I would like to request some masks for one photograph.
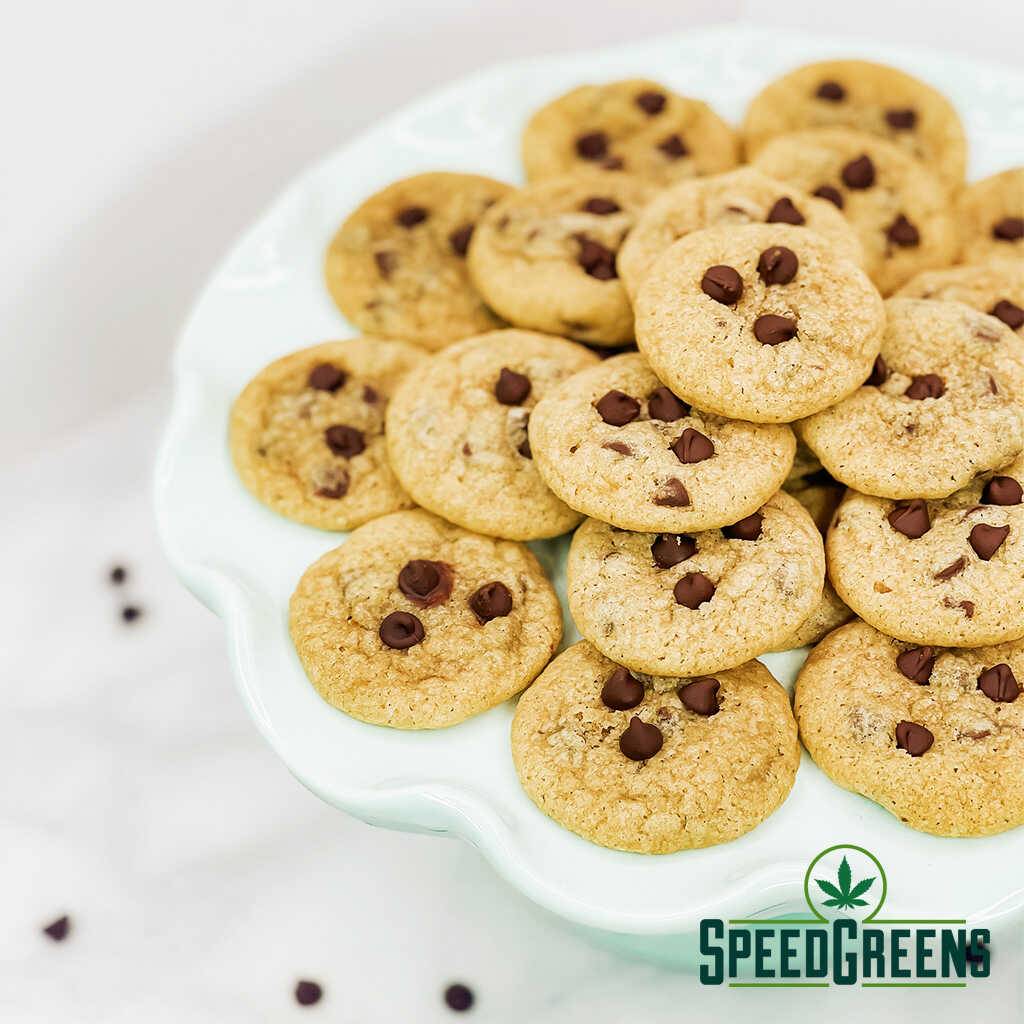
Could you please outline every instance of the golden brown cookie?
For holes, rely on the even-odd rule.
[[[923,272],[912,279],[898,291],[897,296],[962,302],[980,311],[994,316],[1024,338],[1024,258],[1017,260],[1009,259]]]
[[[1024,259],[1024,167],[1015,167],[970,184],[961,194],[956,209],[963,239],[960,262],[973,263],[993,259]]]

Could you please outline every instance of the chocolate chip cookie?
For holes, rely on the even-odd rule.
[[[630,533],[592,519],[584,521],[574,536],[567,563],[567,589],[570,608],[579,632],[609,658],[634,670],[673,676],[710,672],[732,667],[780,645],[802,624],[821,599],[825,570],[822,538],[812,519],[796,499],[780,491],[753,514],[726,528],[686,534]]]
[[[534,556],[525,546],[471,533],[419,509],[381,517],[355,530],[343,545],[325,554],[304,573],[290,601],[290,631],[297,653],[311,682],[327,702],[361,721],[405,729],[435,728],[452,725],[504,701],[529,684],[551,658],[561,639],[562,619],[558,598]]]
[[[802,66],[771,82],[753,99],[744,118],[742,133],[748,158],[753,158],[773,137],[805,129],[845,127],[881,137],[935,171],[948,191],[955,191],[963,184],[967,152],[966,139],[960,119],[953,105],[933,87],[894,67],[857,60],[829,60]]]
[[[662,192],[647,206],[626,238],[618,258],[619,273],[629,295],[635,297],[650,266],[656,257],[678,239],[704,228],[759,223],[779,223],[805,227],[825,237],[843,257],[859,264],[863,260],[859,239],[850,224],[835,206],[826,200],[810,196],[791,185],[775,180],[749,166],[721,174],[682,182]]]
[[[522,155],[528,181],[536,181],[569,173],[595,169],[625,171],[662,185],[685,178],[728,170],[738,164],[738,144],[735,131],[704,102],[676,94],[655,81],[633,79],[594,85],[583,85],[551,101],[531,116],[522,138]]]
[[[492,308],[512,324],[604,345],[620,344],[633,338],[633,314],[616,266],[618,250],[641,210],[654,194],[653,186],[634,176],[593,172],[543,181],[506,196],[480,218],[469,253],[468,264],[475,286]]]
[[[597,357],[584,347],[561,338],[510,329],[465,340],[437,355],[398,388],[387,412],[388,451],[395,474],[416,503],[470,530],[521,541],[556,536],[573,528],[582,518],[549,489],[534,464],[527,426],[535,405],[565,378],[598,362]]]
[[[760,824],[786,800],[795,779],[800,757],[796,728],[786,692],[761,663],[753,662],[698,678],[639,677],[606,658],[585,640],[571,647],[554,660],[518,702],[512,728],[512,755],[522,786],[541,811],[566,828],[598,844],[620,850],[654,854],[710,846],[737,838]]]
[[[933,172],[898,146],[872,135],[843,128],[833,128],[796,132],[770,140],[759,152],[753,164],[760,170],[839,206],[859,235],[868,274],[885,296],[892,293],[920,271],[949,265],[955,257],[959,243],[958,231],[946,188]]]
[[[403,342],[364,338],[318,345],[290,354],[268,365],[248,384],[232,406],[228,441],[236,470],[245,487],[270,508],[295,521],[325,529],[347,530],[375,517],[414,505],[389,467],[384,434],[384,418],[389,396],[404,374],[429,358],[420,348]]]
[[[487,306],[470,281],[465,259],[475,226],[487,208],[512,190],[510,186],[484,176],[436,171],[397,181],[367,199],[345,220],[331,242],[326,255],[325,274],[328,290],[344,316],[366,333],[406,339],[436,350],[459,339],[500,326],[500,321]]]
[[[659,378],[685,401],[723,416],[759,422],[790,422],[826,407],[854,391],[866,377],[879,350],[884,320],[881,298],[860,267],[840,256],[825,238],[790,224],[771,224],[712,228],[686,236],[657,257],[635,302],[637,344]]]
[[[957,212],[963,239],[960,261],[966,263],[982,262],[992,259],[1024,259],[1024,167],[1016,167],[972,183],[962,192],[957,203]]]
[[[638,353],[625,353],[584,370],[554,388],[539,402],[530,419],[530,442],[537,467],[551,489],[572,508],[625,529],[676,532],[725,526],[757,511],[780,486],[792,464],[795,440],[789,426],[735,421],[688,406],[659,381]]]
[[[1020,335],[1024,337],[1024,260],[993,260],[986,263],[928,271],[916,276],[899,290],[898,296],[962,302],[978,310],[994,316]]]
[[[1020,642],[970,649],[913,646],[894,640],[859,621],[831,633],[810,655],[796,683],[795,704],[801,739],[818,766],[837,784],[872,799],[914,829],[945,836],[978,836],[995,834],[1024,824],[1024,791],[1019,766],[1024,755],[1024,700],[1018,700],[1024,676],[1024,645]]]
[[[834,477],[861,492],[889,498],[941,498],[968,484],[975,474],[1007,464],[1024,446],[1024,343],[1003,322],[957,302],[896,298],[886,302],[887,322],[881,353],[864,385],[843,401],[797,424],[798,433]]]

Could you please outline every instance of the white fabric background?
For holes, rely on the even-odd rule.
[[[913,41],[1019,63],[1024,9],[1006,0],[921,4],[648,0],[644,5],[450,0],[425,6],[381,0],[362,7],[340,0],[182,0],[172,5],[107,0],[86,4],[45,0],[8,13],[0,40],[0,109],[5,134],[0,176],[0,311],[5,367],[0,379],[0,506],[3,510],[0,671],[0,1020],[16,1022],[252,1022],[298,1020],[425,1022],[458,1019],[440,1004],[444,984],[464,979],[479,996],[470,1019],[491,1022],[711,1021],[747,1012],[768,1021],[825,1012],[833,1019],[954,1021],[968,1013],[996,1022],[1022,1019],[1017,935],[996,935],[994,981],[965,993],[727,993],[592,949],[509,890],[469,848],[454,842],[373,830],[325,807],[298,785],[262,744],[234,695],[218,623],[175,582],[157,550],[149,505],[150,462],[166,401],[165,368],[175,332],[206,272],[240,229],[302,165],[422,89],[499,58],[599,44],[741,15],[763,22],[852,34]],[[326,1001],[305,1011],[290,998],[294,982],[305,975],[326,985]],[[73,936],[60,946],[41,938],[38,928],[63,911],[74,916]],[[130,567],[130,581],[118,590],[104,580],[114,561]],[[127,628],[118,613],[129,599],[144,607],[144,618]]]

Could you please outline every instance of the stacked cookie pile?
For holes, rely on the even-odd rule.
[[[230,448],[242,482],[271,508],[301,523],[354,533],[305,572],[291,601],[291,634],[307,675],[328,702],[367,723],[414,729],[453,725],[522,691],[512,727],[512,755],[525,790],[547,815],[598,844],[659,853],[725,841],[749,831],[781,805],[796,778],[800,743],[836,782],[871,797],[914,827],[947,835],[988,834],[1024,823],[1024,701],[1017,702],[1024,665],[1024,167],[964,186],[965,140],[955,109],[931,87],[891,68],[848,60],[804,67],[770,84],[751,104],[739,133],[704,104],[642,79],[578,88],[538,110],[523,131],[524,188],[473,175],[438,172],[401,180],[366,200],[340,227],[326,254],[327,288],[365,338],[310,347],[271,364],[250,382],[232,409]],[[563,555],[561,545],[524,545],[573,532],[567,555],[567,604],[583,640],[559,654],[563,611],[541,563]],[[816,643],[797,684],[796,711],[758,656]]]

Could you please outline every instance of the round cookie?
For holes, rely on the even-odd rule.
[[[572,508],[624,529],[676,532],[725,526],[753,513],[781,486],[792,462],[796,442],[789,427],[731,420],[690,408],[663,386],[638,353],[625,353],[580,372],[548,393],[535,409],[528,426],[535,464],[551,489]]]
[[[1024,448],[1024,343],[1002,322],[959,303],[898,298],[886,302],[887,323],[880,358],[865,384],[846,399],[798,424],[797,432],[834,477],[858,491],[889,498],[940,498],[967,484],[975,474],[1007,463]]]
[[[960,266],[925,272],[916,276],[899,290],[897,296],[962,302],[980,311],[994,316],[1024,338],[1024,259],[1021,260],[993,260],[987,263],[968,266]]]
[[[504,701],[529,684],[551,658],[561,639],[562,619],[558,598],[534,556],[525,546],[468,532],[419,509],[381,517],[355,530],[343,545],[325,554],[304,572],[290,602],[290,631],[298,656],[311,682],[327,702],[361,721],[405,729],[435,728],[452,725]]]
[[[817,234],[785,223],[705,229],[677,241],[654,262],[637,298],[635,306],[637,345],[659,378],[684,400],[720,415],[757,422],[789,422],[826,407],[851,393],[864,381],[879,350],[884,320],[882,300],[861,269],[837,254],[832,244]]]
[[[466,265],[466,253],[476,224],[487,208],[512,190],[511,186],[483,176],[437,171],[399,180],[366,199],[341,225],[326,252],[325,277],[330,294],[345,317],[366,333],[403,338],[435,350],[459,339],[500,326],[500,321],[486,305],[471,283]]]
[[[991,259],[1024,259],[1024,167],[1015,167],[973,183],[962,192],[956,207],[963,241],[960,261],[966,263],[980,262]]]
[[[583,85],[551,101],[532,115],[522,137],[522,156],[527,178],[530,182],[591,169],[625,171],[662,185],[686,178],[729,170],[738,163],[739,149],[735,131],[704,102],[681,96],[648,79],[631,79],[595,85]]]
[[[626,532],[592,519],[584,521],[573,538],[567,563],[567,590],[570,609],[579,632],[609,658],[633,670],[675,676],[712,672],[740,664],[784,642],[811,613],[822,595],[825,567],[822,538],[810,516],[796,499],[780,491],[755,514],[726,529],[683,535]]]
[[[945,499],[896,501],[848,492],[834,517],[826,542],[830,577],[839,595],[860,617],[890,635],[921,644],[975,646],[1024,638],[1024,504],[1020,495],[1024,476],[1024,457],[994,473],[986,473]]]
[[[885,296],[921,271],[951,264],[957,252],[959,236],[946,189],[934,173],[897,146],[874,136],[844,128],[801,131],[768,141],[753,163],[758,169],[817,196],[831,199],[839,205],[861,239],[867,273]]]
[[[429,358],[420,348],[403,342],[363,338],[321,344],[287,355],[264,368],[248,383],[231,408],[228,443],[237,473],[248,490],[275,511],[297,522],[330,530],[348,530],[372,518],[413,506],[389,466],[384,435],[384,418],[389,396],[403,375]]]
[[[598,844],[620,850],[654,854],[708,846],[732,840],[756,827],[784,802],[794,782],[800,758],[796,727],[786,692],[763,665],[755,661],[699,679],[633,676],[583,641],[562,652],[519,699],[512,727],[512,755],[522,786],[541,811],[566,828]]]
[[[741,128],[748,160],[753,158],[773,137],[806,129],[843,127],[879,136],[935,171],[948,191],[956,191],[964,182],[967,148],[964,130],[956,110],[944,96],[931,86],[894,67],[858,60],[830,60],[804,65],[771,82],[750,103]]]
[[[859,264],[863,258],[859,239],[846,219],[832,203],[806,194],[790,185],[773,179],[750,167],[742,167],[726,173],[682,182],[659,194],[643,211],[622,247],[617,263],[620,276],[629,295],[634,298],[655,258],[675,241],[693,232],[710,227],[742,225],[752,223],[786,223],[814,230],[827,239],[843,257]]]
[[[1024,824],[1024,781],[1018,768],[1024,755],[1024,700],[1017,699],[1024,676],[1024,644],[1019,642],[972,649],[914,648],[885,636],[863,622],[854,622],[832,633],[811,653],[796,682],[795,705],[801,739],[816,763],[835,783],[875,801],[912,828],[942,836],[978,836],[995,834]]]
[[[478,291],[497,313],[517,325],[608,346],[633,339],[633,313],[616,268],[617,252],[638,215],[654,193],[654,188],[636,176],[590,172],[543,181],[512,193],[494,205],[478,222],[469,252],[468,267]]]
[[[388,410],[386,429],[389,455],[394,472],[416,503],[468,529],[517,541],[557,536],[573,528],[582,517],[550,491],[533,462],[527,428],[533,406],[566,377],[599,361],[586,348],[560,338],[511,329],[467,339],[436,355],[418,373],[407,378],[395,394]]]

